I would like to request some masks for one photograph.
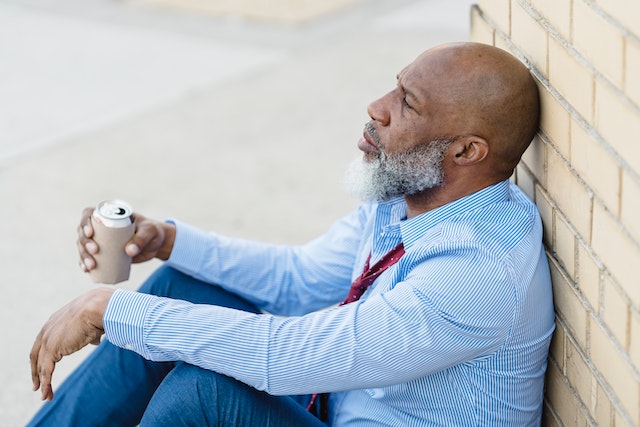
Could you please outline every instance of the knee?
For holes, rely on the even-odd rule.
[[[167,265],[162,265],[151,274],[143,284],[139,287],[138,292],[164,297],[170,297],[172,293],[172,288],[174,284],[185,280],[188,276],[173,268]]]
[[[226,377],[222,375],[184,363],[179,363],[171,372],[157,389],[149,403],[139,426],[170,426],[195,425],[218,425],[217,412],[211,408],[218,408],[218,390],[222,387]]]
[[[222,306],[255,313],[260,312],[257,307],[243,298],[231,293],[216,285],[206,283],[179,271],[169,266],[163,265],[154,272],[143,284],[139,289],[139,292],[164,297],[183,300],[198,304],[208,304]]]

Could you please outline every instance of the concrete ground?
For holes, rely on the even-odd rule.
[[[425,49],[443,42],[468,39],[469,0],[370,0],[306,24],[286,26],[153,7],[147,4],[108,0],[0,0],[0,197],[4,207],[0,213],[0,250],[2,302],[0,313],[0,426],[23,426],[40,405],[38,394],[31,391],[28,355],[33,339],[50,314],[69,300],[94,286],[78,267],[75,243],[76,228],[82,208],[115,196],[129,201],[137,211],[159,219],[173,217],[228,234],[285,243],[300,243],[322,232],[336,217],[349,211],[357,202],[342,191],[342,175],[347,164],[359,154],[355,144],[367,119],[366,105],[394,87],[396,73]],[[61,360],[54,376],[55,387],[91,349]],[[134,289],[158,263],[135,265],[130,281],[120,286]]]

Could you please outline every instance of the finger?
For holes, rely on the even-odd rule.
[[[165,236],[161,231],[156,229],[156,236],[146,243],[144,250],[140,250],[135,244],[132,244],[125,249],[128,255],[132,256],[133,262],[137,263],[147,261],[157,256],[159,250],[164,242]]]
[[[134,235],[128,243],[126,244],[125,249],[128,255],[135,258],[142,253],[149,250],[153,251],[150,245],[151,242],[156,242],[160,236],[158,228],[148,221],[139,224]]]
[[[42,332],[40,332],[37,337],[31,350],[30,355],[31,376],[33,387],[33,391],[37,391],[40,387],[40,383],[38,369],[38,356],[40,351],[41,343],[41,338]]]
[[[95,208],[84,208],[81,219],[79,228],[79,232],[81,231],[85,238],[90,238],[93,236],[93,229],[90,218]]]
[[[54,393],[51,384],[48,384],[45,389],[44,385],[41,392],[41,400],[45,400],[50,401],[54,398]]]
[[[90,340],[90,344],[95,345],[99,345],[101,343],[101,339],[103,334],[101,332],[96,338],[91,341]]]
[[[51,400],[53,397],[53,391],[51,383],[53,372],[55,368],[55,362],[49,353],[42,347],[39,353],[38,362],[39,369],[38,370],[39,380],[41,392],[41,400]]]
[[[94,232],[93,228],[91,224],[90,218],[94,209],[92,208],[87,208],[83,211],[80,223],[77,230],[78,237],[77,240],[77,247],[80,259],[80,266],[83,271],[87,272],[93,269],[96,265],[95,260],[92,255],[98,254],[99,248],[95,241],[92,239]]]
[[[136,258],[142,251],[138,243],[136,243],[131,242],[126,245],[125,250],[126,254],[131,257],[135,260],[137,260]]]
[[[77,245],[78,252],[80,259],[80,266],[85,272],[95,268],[96,264],[93,254],[97,253],[99,249],[96,243],[91,240],[86,239],[82,240],[78,240]],[[91,252],[87,248],[92,249]]]

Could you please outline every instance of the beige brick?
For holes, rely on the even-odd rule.
[[[541,128],[551,141],[551,142],[566,158],[570,158],[570,114],[550,92],[542,87],[540,87],[541,112],[540,125]]]
[[[569,51],[553,38],[549,38],[549,59],[548,63],[549,77],[550,82],[587,122],[591,123],[593,119],[593,113],[594,93],[593,86],[594,78],[593,74],[572,55]]]
[[[541,426],[546,427],[562,427],[562,425],[553,412],[553,409],[549,406],[549,402],[545,402],[543,409]]]
[[[620,156],[630,162],[635,171],[640,170],[640,166],[637,159],[640,159],[640,144],[635,143],[630,137],[633,135],[640,135],[640,113],[627,103],[623,99],[620,95],[612,90],[609,86],[598,81],[596,85],[595,124],[598,131]]]
[[[571,121],[571,164],[578,173],[605,204],[609,210],[617,216],[619,214],[620,188],[621,183],[620,174],[620,166],[611,153],[604,148],[600,143],[579,124],[575,121]]]
[[[495,46],[506,51],[510,53],[513,53],[510,47],[505,39],[501,37],[500,38],[496,32],[494,39],[495,45]]]
[[[638,220],[640,217],[640,184],[632,177],[628,171],[623,171],[622,176],[622,185],[621,210],[621,221],[630,232],[636,241],[640,241],[640,224]]]
[[[536,178],[542,185],[546,185],[546,157],[547,147],[543,140],[538,136],[536,136],[531,143],[525,152],[522,157],[522,162],[526,164],[526,165]]]
[[[575,254],[576,249],[575,244],[575,234],[570,228],[565,219],[562,215],[556,214],[555,230],[554,247],[557,257],[572,280],[575,280],[575,263],[576,259]]]
[[[577,263],[577,280],[578,286],[582,294],[596,312],[599,312],[600,304],[600,298],[601,268],[588,249],[580,240],[577,245],[578,258]]]
[[[595,253],[602,261],[613,277],[636,307],[640,306],[640,286],[638,286],[638,277],[640,277],[640,251],[632,241],[622,231],[614,219],[598,204],[594,204],[593,234],[592,247]]]
[[[572,342],[569,339],[566,344],[566,375],[572,388],[574,389],[582,402],[584,406],[588,408],[592,406],[592,386],[593,374],[587,364],[578,350]]]
[[[531,200],[535,200],[535,179],[533,175],[524,164],[520,163],[516,169],[516,182],[519,187],[524,191]]]
[[[546,377],[547,389],[547,397],[548,401],[553,408],[560,420],[562,426],[586,426],[586,419],[580,408],[578,403],[568,386],[563,380],[562,374],[553,364],[549,364]]]
[[[632,424],[628,422],[625,416],[621,414],[621,413],[616,407],[613,414],[614,421],[613,419],[613,422],[614,426],[617,427],[637,427],[637,424]]]
[[[638,37],[640,37],[640,2],[632,0],[598,0],[597,2],[599,7],[614,18],[623,25],[625,29],[633,33]]]
[[[626,46],[626,55],[625,84],[624,89],[626,94],[636,105],[640,106],[640,79],[637,78],[640,76],[640,45],[629,39],[627,39]]]
[[[591,234],[591,214],[592,198],[585,187],[571,171],[567,165],[554,150],[548,149],[548,185],[547,190],[556,204],[584,240],[589,241]]]
[[[494,22],[505,34],[510,35],[511,11],[511,0],[479,0],[478,4],[481,10],[488,16],[490,20]]]
[[[605,275],[603,285],[603,312],[602,314],[603,320],[618,342],[623,348],[627,348],[630,311],[629,313],[629,305],[624,295],[619,290],[608,275]]]
[[[475,42],[482,43],[490,45],[494,45],[494,35],[495,31],[482,17],[478,9],[476,8],[472,8],[470,22],[471,22],[470,29],[470,40]]]
[[[612,417],[611,402],[609,397],[604,390],[602,386],[598,382],[597,386],[596,397],[596,405],[592,413],[594,419],[599,427],[609,427],[613,425]]]
[[[571,1],[543,0],[531,0],[533,7],[553,26],[556,31],[562,35],[565,39],[570,40],[571,16]]]
[[[550,263],[551,277],[552,277],[554,301],[557,312],[566,324],[568,329],[567,331],[577,342],[582,348],[586,348],[586,341],[588,322],[586,310],[579,296],[568,279],[561,271],[557,263],[552,259]]]
[[[600,72],[617,87],[621,89],[623,82],[623,57],[624,53],[623,42],[623,36],[617,28],[609,23],[599,14],[595,11],[592,5],[582,1],[573,1],[573,35],[572,39],[574,47],[594,65],[596,69]]]
[[[637,370],[640,370],[640,315],[636,312],[632,312],[630,322],[630,336],[629,355],[633,364]]]
[[[537,20],[532,16],[517,2],[513,2],[511,13],[511,37],[514,42],[526,55],[531,60],[535,67],[545,75],[548,73],[547,62],[547,33]]]
[[[640,423],[640,408],[637,406],[640,401],[640,379],[636,376],[631,367],[620,352],[613,344],[612,340],[604,329],[596,322],[592,320],[590,354],[592,361],[606,382],[613,391],[617,399],[635,423]]]
[[[536,193],[535,201],[543,224],[543,239],[546,246],[551,247],[553,237],[554,219],[554,209],[551,203],[548,193],[540,186],[536,185],[535,189]]]

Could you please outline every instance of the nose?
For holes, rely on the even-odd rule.
[[[368,106],[367,111],[369,116],[375,121],[379,122],[383,126],[388,126],[390,122],[390,116],[387,99],[389,95],[385,95],[385,96],[373,102]]]

